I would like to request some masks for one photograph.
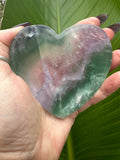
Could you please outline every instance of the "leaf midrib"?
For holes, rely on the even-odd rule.
[[[67,141],[67,150],[68,156],[68,160],[74,160],[74,153],[72,139],[72,133],[70,131]]]
[[[59,35],[61,33],[61,29],[60,18],[60,11],[59,0],[55,1],[57,2],[57,31]]]

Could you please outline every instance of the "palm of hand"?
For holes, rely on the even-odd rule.
[[[38,160],[40,155],[40,159],[47,159],[46,155],[47,157],[48,153],[50,158],[51,155],[51,159],[54,157],[58,157],[60,153],[69,132],[70,128],[69,126],[71,126],[73,122],[73,120],[69,117],[63,120],[55,118],[44,110],[40,105],[33,97],[28,87],[24,81],[19,77],[14,74],[11,70],[8,64],[1,62],[1,65],[6,69],[10,71],[7,74],[7,75],[3,73],[4,80],[1,80],[1,83],[0,98],[2,102],[0,112],[0,124],[1,122],[0,129],[0,137],[4,137],[5,138],[1,140],[0,145],[0,149],[2,160],[7,157],[11,157],[11,159],[12,160],[14,159],[15,155],[26,158],[30,159],[33,156],[37,156],[37,158],[33,157]],[[13,154],[12,156],[8,155],[6,155],[6,152],[12,152]],[[21,152],[21,155],[19,155],[19,152]],[[44,155],[44,156],[43,158],[42,155]],[[68,125],[68,127],[65,126]],[[56,129],[57,126],[57,131]]]
[[[4,137],[0,142],[0,160],[6,159],[9,157],[10,160],[13,160],[16,155],[18,160],[18,157],[28,159],[32,157],[35,159],[48,159],[47,155],[49,154],[49,158],[53,159],[53,157],[58,157],[61,151],[68,134],[73,121],[70,117],[63,120],[55,118],[43,109],[40,105],[33,97],[28,87],[24,81],[19,77],[12,72],[8,64],[2,61],[1,60],[0,65],[2,69],[0,75],[1,73],[0,86],[1,86],[0,93],[1,106],[0,111],[0,137]],[[11,153],[13,153],[12,155],[11,157]],[[68,125],[68,127],[65,126]],[[57,131],[56,129],[57,126]]]
[[[0,75],[0,107],[1,105],[0,112],[0,160],[8,159],[11,160],[15,159],[19,160],[23,159],[44,160],[56,160],[59,156],[63,146],[66,140],[70,130],[78,113],[84,110],[93,104],[98,102],[106,97],[117,89],[119,88],[120,80],[120,72],[118,72],[107,79],[103,84],[99,91],[95,94],[93,98],[86,103],[83,107],[68,117],[62,120],[54,117],[43,109],[40,105],[33,97],[28,87],[24,81],[19,77],[12,72],[8,64],[0,60],[0,66],[1,70]],[[0,46],[4,57],[8,57],[9,46],[12,40],[18,31],[22,29],[22,27],[5,31],[0,31],[3,35],[0,39]],[[89,19],[79,22],[82,23],[88,23],[92,24],[99,25],[99,21],[96,17],[91,19]],[[109,38],[113,37],[113,31],[105,29],[106,33],[108,34]],[[113,61],[112,69],[116,67],[114,64],[115,62]],[[108,83],[110,87],[108,90]],[[10,33],[8,38],[8,32]],[[118,77],[116,80],[116,76]]]

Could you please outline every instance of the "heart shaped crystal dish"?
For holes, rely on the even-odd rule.
[[[60,118],[63,118],[71,114],[77,110],[85,104],[95,93],[98,90],[105,79],[109,71],[111,63],[112,57],[112,48],[109,39],[105,33],[102,29],[96,26],[87,24],[79,24],[71,27],[65,30],[59,35],[53,30],[47,26],[41,25],[35,25],[27,27],[20,31],[13,41],[10,48],[10,65],[13,71],[18,75],[23,78],[28,85],[33,95],[39,102],[44,109],[56,116]]]

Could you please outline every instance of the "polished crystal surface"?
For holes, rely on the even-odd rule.
[[[110,68],[112,56],[112,49],[111,44],[107,36],[103,30],[97,26],[85,24],[73,26],[65,30],[58,36],[55,31],[48,27],[43,25],[35,25],[27,27],[20,31],[13,41],[10,50],[10,65],[13,71],[18,75],[23,78],[28,85],[33,95],[46,110],[59,118],[63,118],[71,114],[78,109],[84,105],[94,94],[99,88],[105,79]]]

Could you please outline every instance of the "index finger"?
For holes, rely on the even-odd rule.
[[[90,17],[88,18],[87,18],[76,23],[75,25],[82,24],[89,24],[93,25],[100,26],[101,23],[99,18],[95,17]]]

